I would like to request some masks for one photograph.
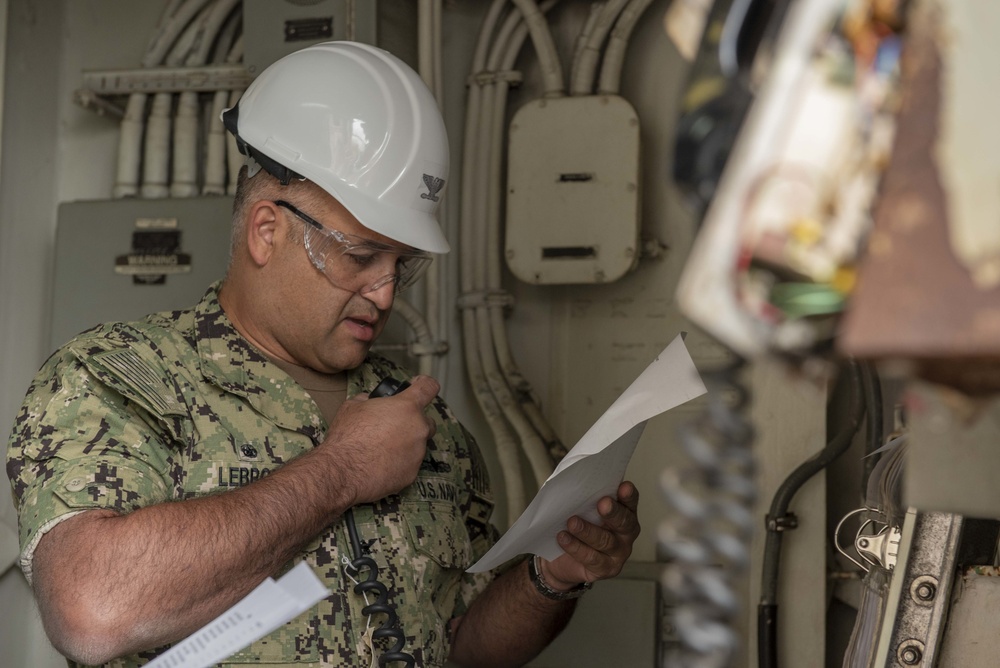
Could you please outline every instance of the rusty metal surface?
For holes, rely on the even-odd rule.
[[[967,269],[954,257],[948,240],[946,196],[935,160],[935,147],[938,140],[942,62],[936,41],[934,15],[924,12],[914,16],[903,60],[903,103],[898,118],[897,135],[891,161],[883,180],[881,196],[875,211],[875,226],[841,332],[839,346],[843,353],[862,358],[914,360],[917,374],[973,394],[1000,391],[1000,288],[986,290],[976,287]]]

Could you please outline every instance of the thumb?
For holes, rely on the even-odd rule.
[[[410,380],[410,386],[400,396],[408,397],[423,409],[431,403],[437,395],[440,390],[440,384],[433,378],[429,376],[418,375]]]

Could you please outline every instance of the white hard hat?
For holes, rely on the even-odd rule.
[[[444,253],[450,249],[435,216],[448,174],[449,154],[445,125],[433,96],[415,72],[394,55],[363,43],[326,41],[287,55],[266,68],[250,85],[236,106],[222,113],[226,128],[235,135],[241,151],[285,184],[292,178],[305,178],[317,184],[345,206],[366,227],[399,242],[429,252]]]

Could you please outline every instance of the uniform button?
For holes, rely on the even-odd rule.
[[[74,477],[68,481],[65,485],[66,489],[71,492],[77,492],[83,489],[86,485],[85,479],[81,477]]]
[[[245,444],[241,446],[241,451],[244,456],[249,458],[253,458],[258,456],[258,452],[256,448],[249,444]]]

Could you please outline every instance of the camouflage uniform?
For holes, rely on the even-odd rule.
[[[160,502],[200,497],[254,482],[322,441],[326,424],[308,393],[240,336],[218,304],[215,285],[193,310],[151,315],[140,322],[102,325],[72,340],[47,361],[29,389],[9,441],[8,470],[18,508],[22,567],[30,581],[32,556],[39,538],[58,522],[88,509],[109,508],[124,512]],[[358,531],[378,565],[407,637],[406,649],[423,666],[443,666],[449,650],[448,619],[464,613],[470,601],[489,584],[490,575],[467,575],[462,570],[486,552],[497,536],[488,522],[492,504],[486,469],[474,441],[438,397],[428,410],[438,425],[415,483],[396,495],[354,508]],[[334,593],[307,613],[231,657],[223,666],[264,663],[304,666],[368,666],[371,659],[361,639],[366,627],[361,596],[354,594],[340,562],[351,550],[344,523],[337,522],[312,541],[282,572],[304,559]],[[398,367],[373,354],[348,378],[348,396],[372,389],[384,375],[406,378]],[[110,662],[115,668],[142,665],[160,650]]]

